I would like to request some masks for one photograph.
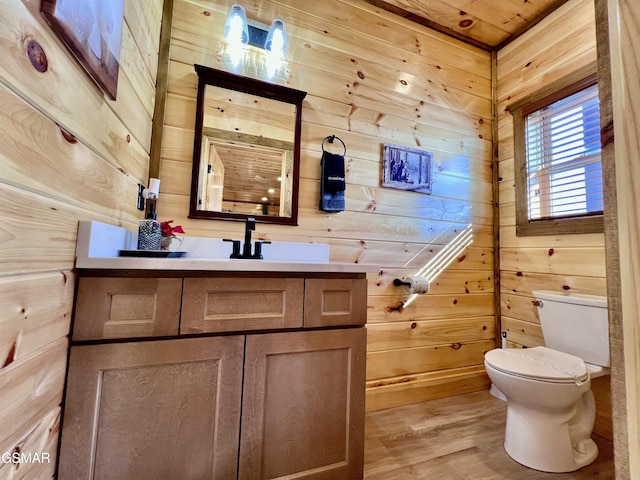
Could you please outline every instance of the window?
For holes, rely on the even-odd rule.
[[[516,235],[533,235],[603,232],[603,201],[599,103],[596,77],[594,73],[575,81],[570,77],[508,108],[514,116],[514,125],[516,180]]]

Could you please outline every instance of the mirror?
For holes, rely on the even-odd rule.
[[[300,160],[301,110],[305,92],[202,66],[194,65],[199,78],[198,87],[190,209],[189,218],[224,219],[245,219],[251,216],[260,222],[297,225],[297,216]]]

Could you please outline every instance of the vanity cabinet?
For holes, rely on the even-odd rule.
[[[134,278],[112,272],[110,277],[95,277],[102,272],[80,272],[62,430],[59,478],[64,479],[251,479],[361,480],[363,474],[366,335],[366,280],[363,274],[323,275],[282,274],[182,275],[167,271]],[[162,339],[154,338],[160,330]]]

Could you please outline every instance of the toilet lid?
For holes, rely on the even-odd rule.
[[[506,349],[495,349],[485,353],[485,361],[491,366],[506,373],[531,378],[555,382],[574,381],[578,380],[583,381],[588,378],[587,367],[581,358],[545,347],[535,347],[526,349],[510,348]]]

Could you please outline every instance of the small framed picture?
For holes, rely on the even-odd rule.
[[[112,100],[116,100],[122,31],[124,0],[42,0],[41,7],[41,13],[56,33],[68,47],[82,66],[92,78]]]
[[[383,165],[382,186],[403,190],[407,190],[430,194],[432,190],[432,169],[433,153],[413,148],[390,144],[383,144]]]

